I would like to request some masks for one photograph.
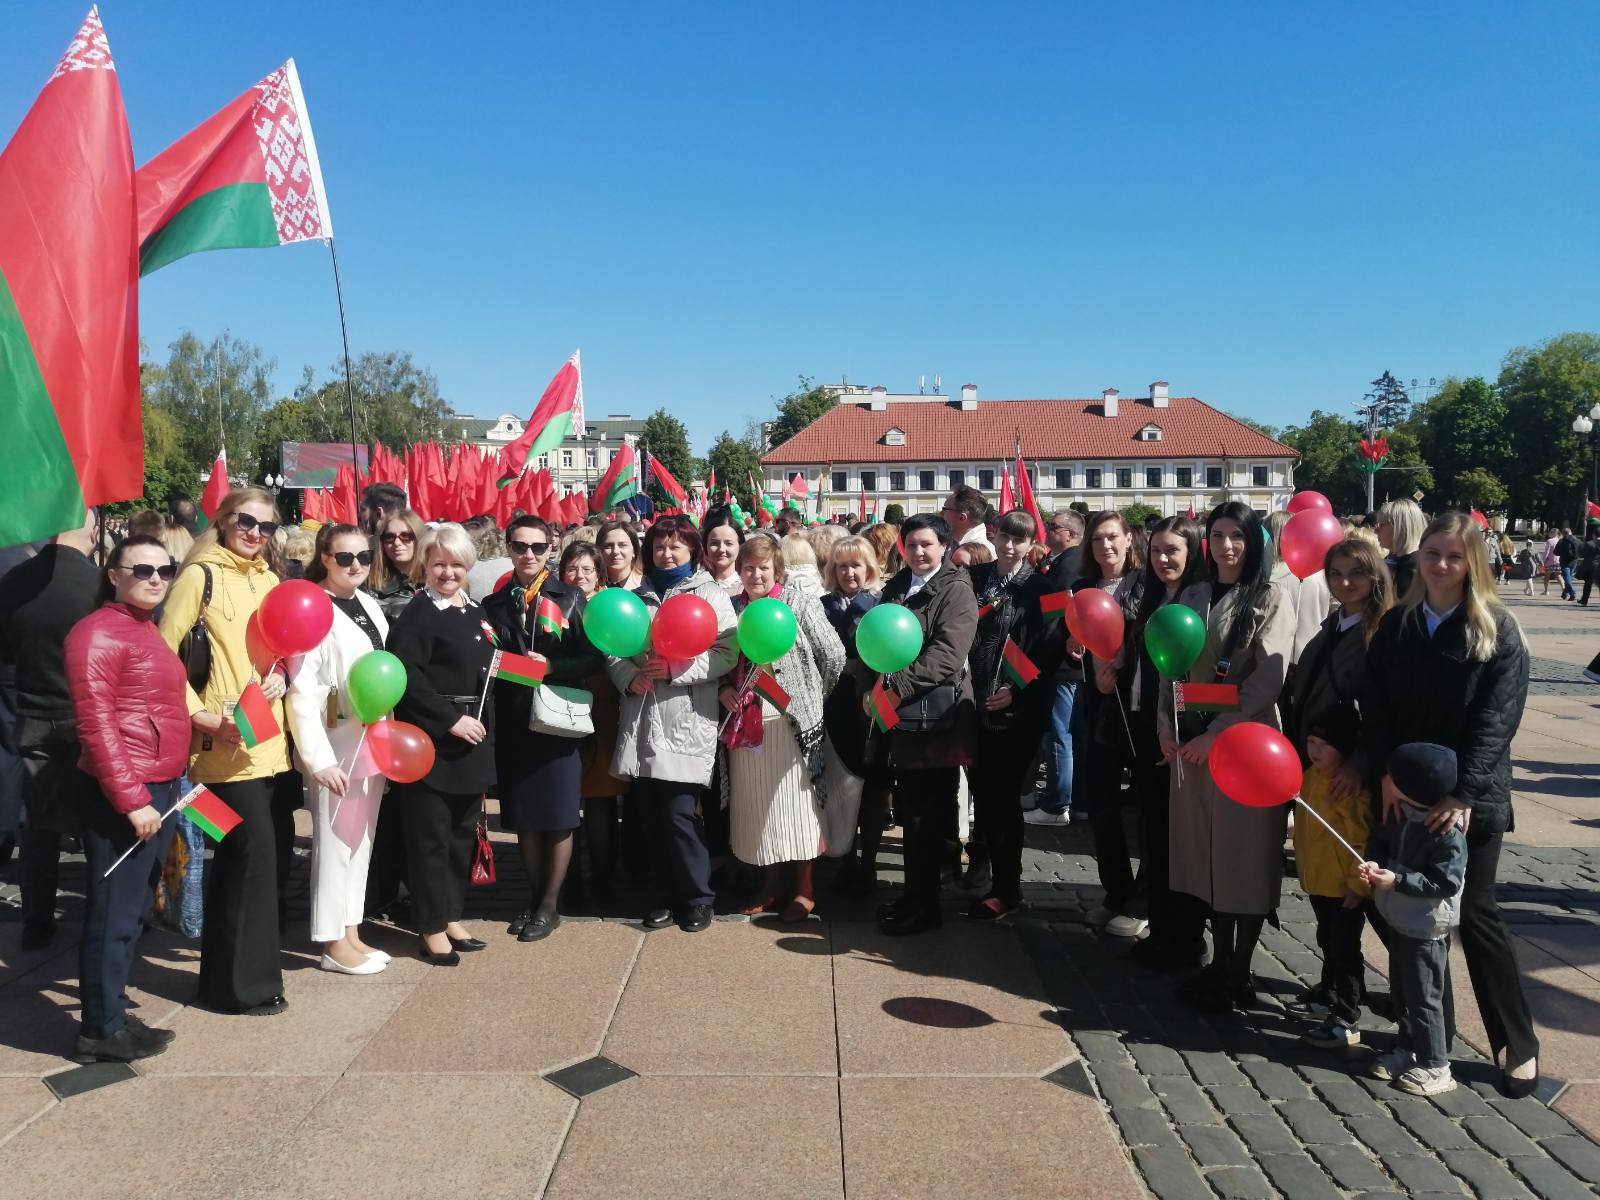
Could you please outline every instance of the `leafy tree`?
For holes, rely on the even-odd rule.
[[[210,468],[222,438],[231,449],[230,464],[234,471],[249,470],[254,464],[254,451],[262,418],[270,404],[271,376],[276,364],[257,346],[224,333],[207,344],[186,330],[170,346],[166,364],[156,364],[143,377],[145,405],[163,414],[166,434],[176,431],[175,444],[166,447],[165,467],[180,477],[196,479]]]
[[[899,503],[890,503],[884,508],[883,522],[893,524],[902,524],[906,518],[904,507]]]
[[[1505,402],[1484,378],[1476,377],[1463,380],[1447,378],[1437,396],[1425,406],[1418,406],[1414,419],[1401,428],[1409,430],[1415,424],[1421,450],[1443,490],[1438,507],[1500,507],[1506,499],[1500,480],[1507,477],[1511,461],[1511,442]],[[1500,494],[1498,499],[1483,501],[1483,477],[1493,481]],[[1470,478],[1475,501],[1462,490],[1461,481]]]
[[[1496,475],[1481,467],[1475,467],[1456,475],[1454,482],[1454,494],[1456,506],[1467,510],[1476,509],[1486,511],[1503,508],[1509,491]]]
[[[1364,397],[1364,408],[1369,409],[1374,427],[1380,430],[1390,429],[1401,423],[1409,413],[1411,402],[1409,393],[1401,382],[1393,376],[1392,372],[1385,370],[1381,376],[1372,382],[1370,391]]]
[[[685,488],[694,475],[695,461],[690,451],[686,426],[662,407],[650,415],[642,426],[640,440],[643,448],[660,461]],[[675,505],[676,501],[658,486],[652,486],[650,493],[652,500],[658,505]]]
[[[778,413],[770,428],[770,445],[776,447],[789,440],[815,421],[834,406],[834,398],[826,389],[815,384],[811,377],[800,375],[796,390],[776,401]]]
[[[1068,508],[1079,513],[1085,517],[1089,516],[1091,511],[1089,505],[1083,501],[1074,501],[1069,503]]]
[[[1513,469],[1507,471],[1508,509],[1513,515],[1569,521],[1580,511],[1591,461],[1588,446],[1570,427],[1574,417],[1600,401],[1600,334],[1575,332],[1559,335],[1535,346],[1514,348],[1504,360],[1497,386],[1506,411]]]
[[[1224,412],[1227,416],[1268,437],[1277,440],[1280,436],[1280,430],[1276,427],[1236,413]]]
[[[357,440],[364,444],[381,444],[396,452],[413,443],[432,439],[449,440],[450,407],[440,394],[437,378],[430,369],[416,365],[408,351],[363,352],[352,364],[350,386],[347,394],[343,360],[334,363],[320,384],[309,366],[304,369],[301,382],[290,400],[280,401],[276,408],[293,403],[278,416],[275,428],[257,440],[256,453],[263,470],[278,462],[281,440],[349,442],[350,438],[350,396],[354,398]]]
[[[1289,426],[1282,431],[1281,440],[1299,452],[1302,458],[1295,472],[1296,489],[1316,491],[1327,496],[1336,513],[1350,513],[1364,511],[1366,501],[1364,476],[1358,465],[1357,451],[1361,430],[1356,423],[1337,414],[1314,410],[1305,426]]]
[[[1131,527],[1136,530],[1142,529],[1147,518],[1154,517],[1158,518],[1163,515],[1160,509],[1147,504],[1137,502],[1124,506],[1118,510]]]
[[[714,502],[720,501],[722,487],[730,488],[735,496],[742,496],[748,487],[746,481],[748,477],[761,478],[760,454],[757,447],[759,440],[759,426],[757,426],[756,443],[752,443],[748,435],[737,439],[726,429],[719,434],[707,457],[708,471],[714,471],[718,482],[717,495],[711,498]]]

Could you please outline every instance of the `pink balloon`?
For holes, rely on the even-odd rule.
[[[651,638],[654,649],[663,658],[670,661],[681,661],[694,658],[710,649],[717,636],[716,613],[707,601],[693,594],[680,594],[665,601],[656,612],[651,623]]]
[[[1284,734],[1260,722],[1244,722],[1230,726],[1217,735],[1208,756],[1208,766],[1217,788],[1235,802],[1252,807],[1273,807],[1287,802],[1300,792],[1303,780],[1302,767],[1297,753]]]
[[[289,580],[280,583],[267,593],[258,610],[258,629],[263,641],[281,656],[286,657],[306,653],[322,642],[331,628],[334,614],[332,604],[326,592],[316,584],[305,580]]]
[[[1120,606],[1108,593],[1091,587],[1075,593],[1067,614],[1069,630],[1075,638],[1100,660],[1108,662],[1115,657],[1123,642],[1125,631],[1124,615]]]
[[[1279,556],[1298,579],[1304,579],[1322,569],[1327,551],[1344,537],[1342,523],[1330,512],[1317,509],[1310,509],[1295,513],[1285,526],[1279,538]]]
[[[1333,511],[1331,503],[1323,494],[1313,491],[1301,491],[1292,496],[1286,507],[1286,511],[1293,514],[1309,510]]]
[[[415,725],[386,718],[371,724],[366,730],[367,748],[373,762],[384,776],[397,783],[413,783],[427,775],[434,765],[436,754],[434,745],[423,730]]]

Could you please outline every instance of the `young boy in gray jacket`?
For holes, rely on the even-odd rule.
[[[1411,1095],[1435,1095],[1455,1089],[1447,1054],[1449,1033],[1445,1020],[1443,998],[1449,971],[1448,952],[1450,929],[1458,924],[1467,852],[1464,836],[1453,821],[1438,832],[1427,827],[1428,810],[1457,786],[1457,757],[1451,749],[1430,743],[1411,743],[1398,747],[1390,757],[1387,774],[1404,799],[1401,812],[1371,830],[1360,878],[1372,888],[1375,906],[1389,926],[1390,983],[1399,1029],[1398,1049],[1374,1062],[1368,1073]]]

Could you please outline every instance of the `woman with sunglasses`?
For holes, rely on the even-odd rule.
[[[288,686],[283,663],[271,664],[263,677],[252,662],[247,642],[247,624],[280,577],[273,567],[278,516],[271,494],[255,487],[231,491],[213,516],[211,525],[196,541],[169,593],[160,618],[161,637],[175,650],[202,616],[210,654],[210,674],[191,713],[195,733],[187,775],[191,783],[204,784],[243,819],[220,844],[207,868],[200,976],[201,1002],[223,1012],[272,1015],[286,1008],[279,954],[278,848],[292,841],[292,807],[273,803],[274,777],[289,770],[287,739],[279,735],[247,749],[231,716],[239,698],[251,681],[258,681],[280,729],[284,719],[281,700]],[[281,840],[286,825],[291,838]]]
[[[318,531],[315,556],[304,578],[324,587],[336,613],[327,637],[301,659],[288,695],[287,710],[297,760],[312,804],[312,843],[310,936],[322,946],[321,969],[357,976],[381,971],[390,959],[360,938],[369,862],[385,780],[378,774],[352,779],[351,772],[364,727],[345,694],[351,668],[358,659],[383,646],[389,626],[376,600],[362,592],[374,562],[367,536],[351,524],[330,524]]]
[[[562,923],[557,902],[571,862],[574,834],[580,822],[581,738],[530,729],[534,695],[531,688],[514,684],[494,684],[496,776],[502,829],[515,833],[531,889],[528,907],[513,918],[507,931],[526,943],[544,939]],[[582,613],[586,597],[582,591],[553,577],[546,564],[555,538],[547,522],[529,514],[512,520],[506,536],[513,577],[483,601],[483,611],[503,651],[544,657],[550,663],[542,687],[584,688],[602,660],[583,634]]]
[[[378,600],[386,619],[392,623],[424,583],[423,563],[419,550],[425,528],[419,516],[409,508],[384,517],[378,536],[379,554],[375,557],[366,588]]]
[[[177,800],[177,782],[188,758],[190,701],[183,666],[162,640],[153,623],[153,612],[166,596],[176,569],[164,546],[151,535],[133,535],[112,551],[101,586],[98,608],[74,626],[66,638],[64,666],[82,754],[81,768],[98,783],[98,795],[84,797],[80,811],[88,872],[79,968],[82,1023],[73,1056],[76,1062],[129,1061],[161,1054],[174,1036],[171,1030],[153,1029],[126,1011],[125,991],[147,901],[151,867],[163,859],[175,825],[162,818]],[[106,871],[129,847],[138,848],[107,877]]]

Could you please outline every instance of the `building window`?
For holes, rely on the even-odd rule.
[[[549,458],[548,454],[543,454],[538,457],[538,464],[539,469],[548,469],[549,465]]]
[[[1179,467],[1175,469],[1176,482],[1176,486],[1181,489],[1187,489],[1192,487],[1193,483],[1193,469],[1188,467]]]
[[[979,484],[978,484],[979,490],[987,492],[995,489],[995,473],[993,469],[980,469],[978,473]]]
[[[1220,489],[1223,485],[1223,468],[1219,466],[1209,466],[1205,468],[1206,487],[1210,489]]]
[[[595,469],[598,465],[598,450],[589,448],[586,452],[586,464],[588,469]]]
[[[564,449],[561,453],[561,467],[569,469],[574,466],[574,460],[573,451]]]
[[[1143,427],[1139,432],[1138,438],[1142,441],[1159,441],[1162,437],[1162,432],[1159,426],[1153,424]]]
[[[831,474],[831,487],[834,492],[842,492],[846,491],[848,487],[847,478],[847,472],[843,471],[833,471]]]
[[[919,473],[919,487],[922,492],[932,492],[936,487],[934,470],[921,470]]]
[[[890,490],[897,492],[904,492],[906,485],[906,472],[902,470],[890,472]]]
[[[1131,489],[1133,485],[1133,474],[1131,468],[1118,468],[1116,471],[1116,487],[1120,489]]]
[[[862,489],[868,492],[875,492],[877,489],[877,475],[876,471],[870,470],[863,470],[860,477]]]
[[[1251,467],[1252,475],[1252,485],[1258,487],[1264,487],[1269,485],[1269,467],[1261,465]]]
[[[1145,486],[1148,488],[1159,488],[1162,486],[1161,469],[1158,467],[1147,467],[1145,470]]]
[[[1085,487],[1090,490],[1099,489],[1102,485],[1102,470],[1098,468],[1085,468]]]
[[[1071,486],[1071,467],[1059,467],[1055,469],[1055,485],[1056,489],[1069,489]]]
[[[956,490],[965,485],[966,482],[965,471],[962,469],[953,468],[949,470],[949,486],[952,491]]]

